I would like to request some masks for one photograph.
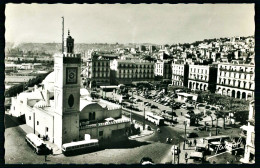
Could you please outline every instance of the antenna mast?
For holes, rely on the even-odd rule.
[[[64,52],[64,17],[62,15],[62,55]]]

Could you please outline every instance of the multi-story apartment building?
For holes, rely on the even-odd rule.
[[[163,81],[166,80],[171,80],[172,73],[171,62],[172,61],[166,60],[157,60],[157,61],[154,65],[154,75],[161,78]]]
[[[217,70],[217,67],[214,65],[190,65],[189,68],[188,87],[193,90],[197,90],[206,91],[208,90],[214,93],[216,89]]]
[[[153,81],[154,79],[154,63],[152,62],[141,60],[133,61],[135,60],[113,60],[110,67],[111,69],[111,84],[130,84],[135,81]]]
[[[216,93],[223,95],[231,96],[232,97],[242,99],[246,99],[246,100],[251,97],[254,97],[255,83],[255,75],[254,70],[255,72],[255,66],[253,65],[237,64],[223,63],[218,65],[217,87]]]
[[[188,87],[188,79],[189,69],[189,65],[187,64],[182,64],[178,62],[174,62],[176,63],[172,63],[172,85],[175,86],[181,86]]]
[[[110,83],[110,60],[108,59],[103,59],[105,58],[98,59],[94,57],[91,58],[93,59],[88,59],[86,62],[86,67],[83,73],[84,78],[85,76],[86,85],[90,87],[104,85],[109,85]]]
[[[246,142],[244,156],[240,161],[244,163],[255,163],[255,108],[254,101],[251,101],[249,105],[249,112],[248,125],[247,125],[242,126],[245,128],[246,134]]]

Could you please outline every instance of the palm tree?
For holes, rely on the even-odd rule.
[[[212,125],[213,128],[213,121],[212,112],[208,110],[206,111],[206,115],[211,117]]]

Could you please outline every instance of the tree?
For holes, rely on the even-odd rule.
[[[223,118],[223,127],[225,130],[225,124],[226,114],[228,113],[221,111],[216,111],[215,116],[216,114],[217,120],[219,118]]]
[[[199,124],[199,120],[200,122],[203,118],[202,119],[203,115],[202,113],[195,114],[193,113],[189,113],[190,117],[191,122],[190,120],[191,126],[193,122],[194,123],[195,122],[197,126]]]
[[[208,110],[206,111],[206,115],[211,117],[212,125],[213,128],[213,121],[212,112]]]

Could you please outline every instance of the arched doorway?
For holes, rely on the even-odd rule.
[[[227,92],[227,96],[230,96],[230,89],[228,89]]]
[[[246,93],[244,91],[242,94],[242,99],[245,99],[246,97]]]
[[[240,91],[237,91],[237,98],[241,99],[240,98],[240,93],[241,95]]]
[[[206,83],[204,86],[204,91],[206,91],[207,87]]]
[[[232,97],[235,98],[235,90],[232,90]]]
[[[192,82],[189,82],[189,87],[191,90],[192,86]]]

